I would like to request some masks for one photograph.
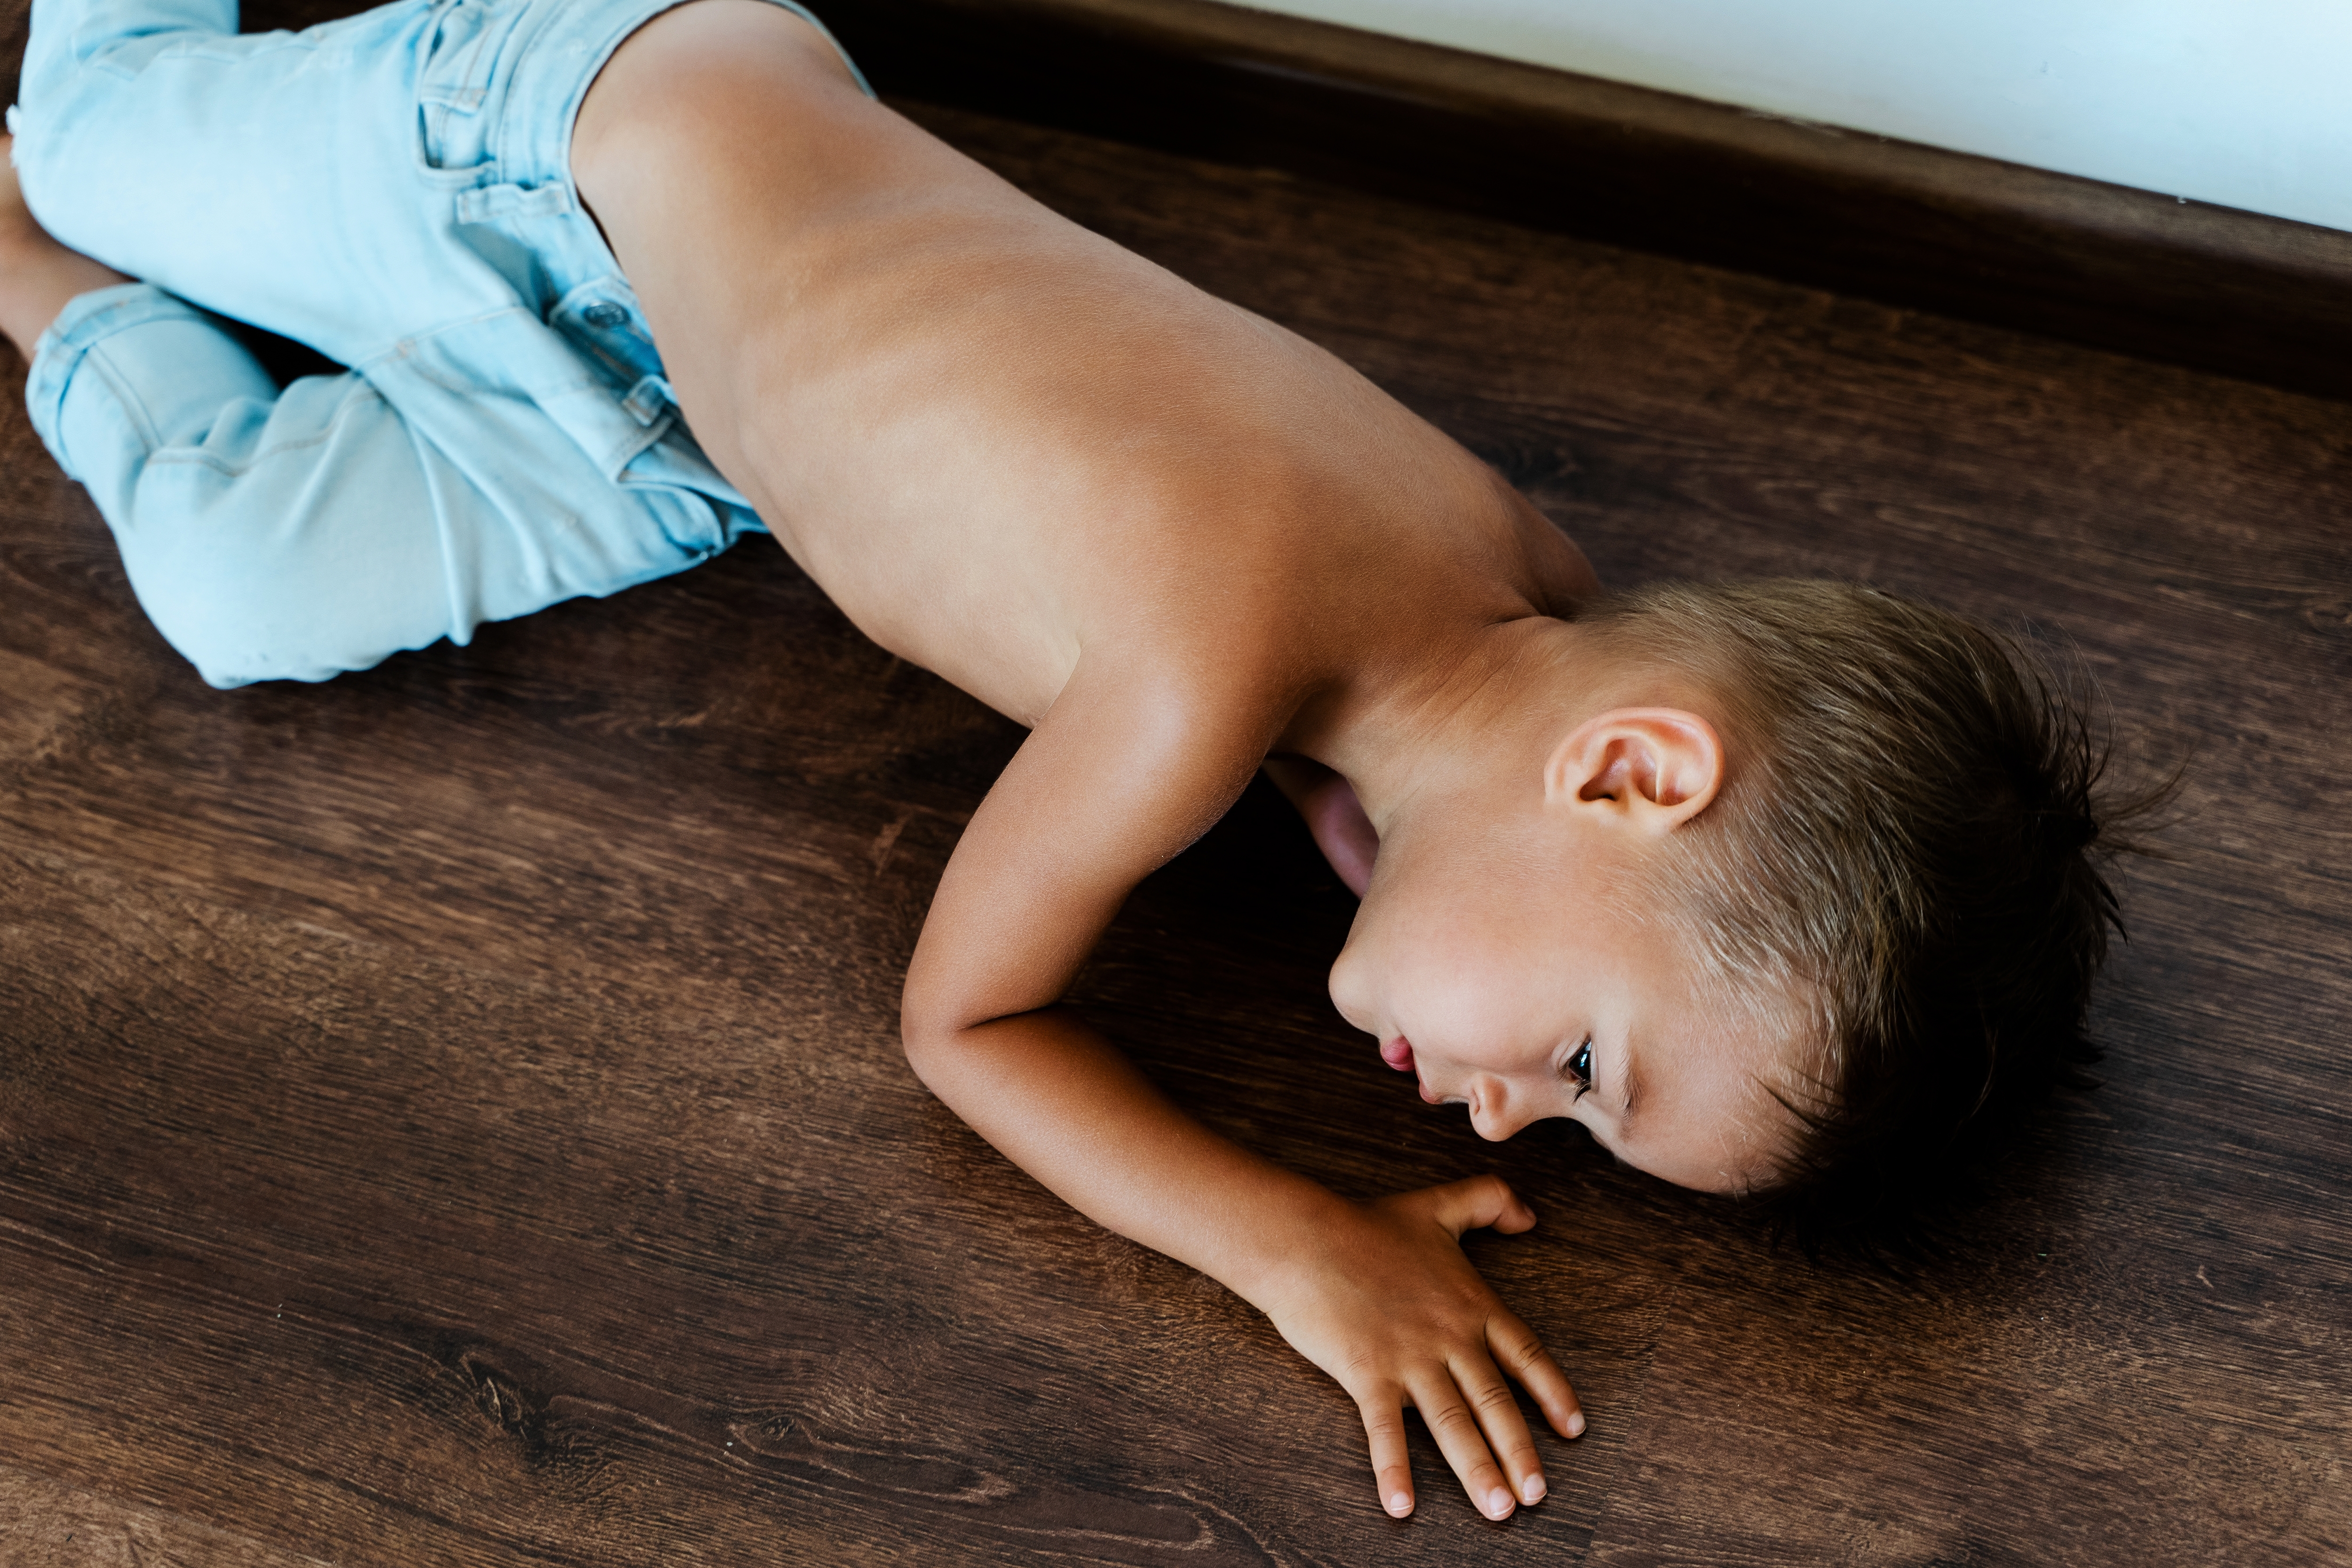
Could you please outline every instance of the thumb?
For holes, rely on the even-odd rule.
[[[1505,1234],[1517,1234],[1531,1228],[1536,1223],[1535,1215],[1501,1178],[1490,1174],[1468,1178],[1427,1190],[1433,1219],[1456,1238],[1468,1230],[1490,1227]]]

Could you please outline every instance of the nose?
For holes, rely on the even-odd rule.
[[[1368,1033],[1376,1032],[1370,1019],[1362,963],[1354,960],[1355,950],[1352,943],[1343,949],[1329,973],[1328,990],[1336,1010],[1352,1026]]]
[[[1504,1079],[1482,1074],[1472,1084],[1469,1097],[1472,1126],[1481,1138],[1492,1142],[1504,1142],[1535,1120],[1530,1109],[1532,1102],[1522,1097],[1512,1097]]]

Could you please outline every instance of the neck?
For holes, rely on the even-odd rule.
[[[1551,745],[1591,707],[1606,672],[1582,633],[1571,624],[1546,616],[1530,616],[1479,628],[1447,658],[1424,659],[1404,677],[1342,693],[1320,711],[1310,707],[1285,738],[1284,748],[1313,758],[1347,776],[1375,828],[1386,838],[1416,801],[1450,797],[1465,785],[1484,786],[1499,778],[1538,779]]]

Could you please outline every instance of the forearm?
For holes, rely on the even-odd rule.
[[[1361,1413],[1383,1506],[1396,1517],[1412,1511],[1414,1494],[1402,1407],[1416,1407],[1472,1500],[1491,1519],[1545,1494],[1541,1458],[1504,1378],[1519,1380],[1564,1437],[1583,1429],[1573,1390],[1534,1334],[1499,1301],[1462,1255],[1457,1237],[1469,1227],[1525,1231],[1536,1219],[1499,1180],[1485,1176],[1356,1205],[1244,1150],[1186,1117],[1091,1028],[1056,1006],[961,1028],[908,1029],[908,1056],[929,1086],[995,1146],[1090,1218],[1215,1277],[1265,1312],[1293,1347],[1346,1388]]]
[[[1196,1268],[1262,1307],[1283,1275],[1325,1235],[1343,1202],[1327,1189],[1251,1152],[1212,1131],[1178,1109],[1101,1036],[1066,1008],[1055,1007],[925,1037],[909,1032],[908,1057],[929,1087],[982,1136],[1066,1202],[1105,1226]]]

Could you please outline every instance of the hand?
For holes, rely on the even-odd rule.
[[[1498,1177],[1482,1176],[1384,1198],[1368,1205],[1347,1205],[1341,1224],[1325,1227],[1317,1252],[1266,1291],[1261,1304],[1290,1344],[1341,1384],[1360,1405],[1382,1503],[1392,1516],[1408,1515],[1415,1505],[1402,1411],[1415,1406],[1476,1508],[1489,1518],[1507,1518],[1517,1503],[1536,1503],[1547,1489],[1532,1436],[1503,1374],[1522,1384],[1562,1437],[1580,1435],[1585,1424],[1570,1384],[1528,1328],[1504,1306],[1459,1249],[1458,1237],[1478,1227],[1516,1235],[1534,1226],[1535,1215]]]

